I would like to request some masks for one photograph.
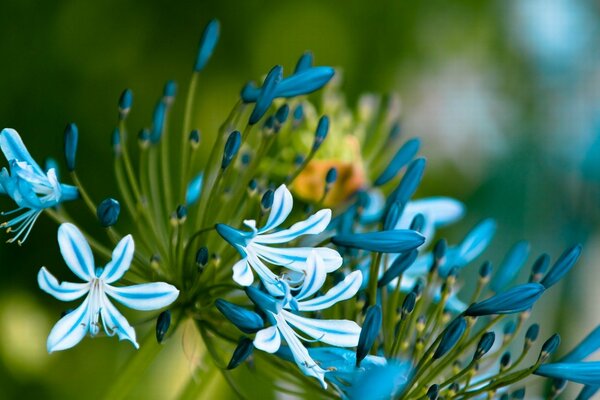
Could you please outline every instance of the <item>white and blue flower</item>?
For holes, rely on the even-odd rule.
[[[64,201],[77,199],[79,195],[77,188],[73,186],[62,184],[58,181],[56,169],[51,168],[46,172],[35,162],[27,150],[19,135],[15,130],[6,128],[0,132],[0,148],[9,163],[10,172],[4,167],[0,172],[0,193],[7,194],[16,202],[18,207],[10,212],[2,213],[2,215],[19,214],[9,221],[2,223],[0,227],[7,228],[7,232],[15,232],[14,236],[7,241],[9,242],[16,241],[20,244],[26,240],[36,220],[44,209],[54,207]]]
[[[61,253],[67,265],[75,275],[84,281],[83,283],[60,282],[43,266],[38,273],[38,283],[41,289],[62,301],[72,301],[86,296],[82,304],[59,320],[50,332],[47,342],[47,350],[51,352],[67,349],[76,345],[88,334],[93,337],[100,333],[100,319],[107,336],[117,335],[120,340],[129,340],[137,349],[136,333],[125,318],[109,300],[109,296],[126,306],[133,309],[146,311],[159,309],[168,306],[177,299],[179,292],[174,286],[161,282],[148,283],[122,287],[116,287],[112,285],[128,271],[134,254],[134,241],[130,235],[123,238],[117,245],[112,254],[112,260],[103,268],[96,268],[92,252],[88,243],[82,233],[73,224],[65,223],[58,228],[58,239]]]
[[[341,266],[342,258],[336,250],[325,247],[274,247],[273,244],[282,244],[291,242],[301,236],[319,234],[326,229],[331,219],[331,210],[325,209],[319,211],[305,220],[296,223],[289,228],[277,231],[273,231],[283,223],[292,211],[293,199],[291,194],[285,185],[281,185],[274,193],[273,204],[266,224],[262,228],[257,229],[255,220],[245,220],[244,224],[249,227],[252,231],[243,231],[224,224],[217,224],[216,228],[220,235],[232,245],[244,257],[233,266],[233,280],[243,286],[250,286],[254,280],[253,270],[255,271],[269,292],[275,296],[282,296],[290,290],[288,284],[273,272],[265,263],[283,267],[298,272],[307,272],[307,260],[311,252],[316,252],[322,261],[325,273],[332,272]]]

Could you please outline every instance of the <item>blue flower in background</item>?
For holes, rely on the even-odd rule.
[[[250,298],[266,315],[272,326],[258,331],[254,340],[254,347],[269,353],[275,353],[280,349],[282,337],[287,344],[294,360],[299,367],[306,375],[316,377],[326,389],[324,377],[327,371],[314,361],[300,340],[301,336],[296,333],[292,328],[296,328],[317,341],[340,347],[352,347],[357,346],[361,329],[354,321],[346,320],[325,320],[302,317],[294,312],[306,312],[322,310],[329,308],[338,302],[352,298],[359,290],[362,280],[361,271],[355,271],[346,276],[346,278],[321,296],[312,297],[325,283],[326,274],[323,262],[315,251],[308,258],[306,276],[299,292],[295,294],[291,301],[275,299],[254,287],[247,287],[247,293]]]
[[[51,168],[46,172],[35,162],[27,150],[19,135],[15,130],[7,128],[0,131],[0,148],[9,163],[10,172],[4,167],[0,173],[0,193],[7,194],[17,203],[18,208],[1,214],[6,215],[20,214],[8,221],[1,224],[0,226],[8,228],[7,232],[15,232],[14,236],[7,241],[9,242],[17,241],[20,245],[26,240],[36,220],[44,209],[57,206],[60,202],[77,199],[79,195],[76,187],[62,184],[58,180],[56,169]]]
[[[288,292],[287,284],[267,267],[266,263],[284,267],[296,272],[305,272],[307,268],[307,259],[313,250],[323,262],[323,267],[326,273],[334,271],[342,265],[342,258],[336,250],[324,247],[273,247],[272,244],[281,244],[290,242],[303,235],[312,235],[321,233],[326,229],[331,219],[331,210],[325,209],[319,211],[305,220],[298,222],[287,229],[271,232],[276,228],[281,225],[292,211],[293,199],[291,194],[285,185],[281,185],[274,193],[272,207],[266,224],[262,228],[256,229],[256,220],[247,220],[243,222],[252,231],[241,231],[224,224],[217,224],[216,228],[220,235],[232,245],[244,257],[233,266],[233,280],[244,287],[252,284],[254,280],[252,269],[256,272],[267,289],[272,295],[281,296]]]
[[[60,282],[42,266],[38,274],[38,283],[41,289],[62,301],[72,301],[86,296],[82,304],[59,320],[50,332],[47,342],[47,350],[51,352],[67,349],[77,345],[88,333],[93,337],[100,332],[100,319],[107,335],[112,336],[117,334],[120,340],[129,340],[137,349],[136,335],[133,328],[109,300],[107,295],[130,308],[138,310],[156,310],[167,306],[177,299],[179,292],[174,286],[161,282],[148,283],[122,287],[111,286],[128,271],[134,254],[134,242],[130,235],[123,238],[117,245],[112,254],[112,260],[103,268],[96,268],[92,252],[83,234],[73,224],[65,223],[58,228],[58,239],[61,253],[67,265],[84,283]]]

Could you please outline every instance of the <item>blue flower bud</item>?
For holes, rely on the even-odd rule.
[[[436,360],[444,356],[447,352],[453,348],[462,336],[465,331],[466,327],[466,320],[462,317],[458,317],[449,324],[442,334],[442,336],[438,346],[434,352],[433,359]]]
[[[273,203],[274,197],[274,191],[270,189],[266,191],[265,192],[261,199],[261,208],[263,212],[264,213],[265,213],[271,209]]]
[[[550,270],[544,278],[540,283],[546,288],[550,287],[557,283],[565,275],[566,275],[573,266],[577,261],[580,255],[582,248],[583,247],[579,244],[565,250],[565,251],[554,264]]]
[[[232,323],[244,333],[254,333],[260,330],[264,327],[264,322],[261,316],[254,312],[242,307],[222,299],[217,299],[215,302],[217,309]]]
[[[415,138],[414,139],[408,140],[397,152],[384,170],[374,182],[374,186],[381,186],[393,179],[402,168],[412,160],[419,150],[420,144],[420,140]]]
[[[150,142],[150,133],[148,129],[143,129],[139,131],[138,136],[138,142],[141,148],[147,148]]]
[[[101,225],[104,227],[109,227],[115,224],[119,218],[120,210],[120,205],[118,201],[112,198],[107,198],[100,203],[97,208],[96,213]]]
[[[188,184],[186,191],[186,205],[188,206],[192,205],[196,203],[200,196],[203,182],[203,173],[201,172],[194,177]]]
[[[387,285],[394,279],[399,276],[411,266],[417,258],[418,252],[417,250],[413,250],[402,254],[396,258],[378,281],[378,287],[382,287]]]
[[[526,392],[525,388],[519,388],[511,393],[511,397],[514,399],[520,400],[525,398],[525,394]]]
[[[248,190],[251,195],[255,193],[256,193],[258,185],[256,179],[251,179],[248,184]]]
[[[428,389],[426,395],[428,400],[437,400],[439,396],[439,386],[436,384],[432,384]]]
[[[479,316],[495,314],[508,314],[515,313],[527,310],[532,307],[534,303],[538,300],[545,290],[544,286],[537,283],[528,283],[516,286],[502,293],[498,294],[480,302],[472,304],[465,312],[465,315],[472,316]]]
[[[422,235],[414,231],[408,230],[391,230],[387,231],[371,232],[365,233],[343,234],[336,235],[332,238],[332,242],[339,246],[361,249],[370,251],[386,253],[402,253],[416,248],[423,244],[425,239]]]
[[[329,128],[329,119],[327,116],[323,116],[319,119],[312,148],[312,152],[316,152],[325,139],[327,135]]]
[[[402,214],[404,209],[404,205],[400,202],[395,202],[391,204],[391,205],[388,211],[385,216],[384,225],[384,230],[391,230],[395,228]]]
[[[525,336],[525,341],[524,345],[525,349],[528,349],[537,339],[539,335],[540,329],[539,324],[535,323],[530,326],[527,330]]]
[[[195,257],[195,261],[196,263],[199,267],[203,267],[208,263],[209,253],[207,247],[201,247],[196,253]]]
[[[253,341],[247,337],[243,337],[238,344],[232,356],[232,357],[227,366],[227,369],[230,370],[235,368],[245,361],[252,353],[254,349]]]
[[[241,155],[240,160],[242,165],[244,166],[248,166],[250,164],[252,157],[251,159],[251,155],[249,152],[245,152]]]
[[[163,90],[163,101],[167,103],[167,104],[171,104],[173,101],[176,95],[177,89],[177,85],[175,81],[174,80],[170,80],[165,83]]]
[[[509,366],[511,359],[511,353],[507,351],[501,356],[500,361],[500,369],[502,370],[507,367]]]
[[[254,108],[250,116],[248,124],[252,125],[256,124],[264,115],[271,105],[276,96],[276,89],[282,78],[282,73],[283,69],[279,64],[270,70],[265,79],[259,94]]]
[[[493,345],[495,340],[495,336],[494,332],[485,332],[480,339],[476,348],[473,358],[474,361],[481,359],[491,348]]]
[[[178,205],[176,209],[176,213],[177,219],[180,224],[184,222],[187,218],[188,212],[187,207],[184,205]]]
[[[200,140],[200,134],[199,130],[195,129],[191,131],[189,135],[188,140],[192,149],[196,149],[198,147]]]
[[[233,131],[229,136],[225,144],[221,167],[223,170],[227,168],[233,159],[237,154],[239,150],[241,143],[241,135],[239,131]]]
[[[125,89],[121,94],[118,102],[119,116],[120,119],[124,119],[130,111],[133,101],[133,92],[129,89]]]
[[[165,336],[170,326],[171,320],[171,314],[170,310],[165,310],[158,315],[156,326],[156,338],[158,343],[162,343]]]
[[[290,98],[299,96],[309,94],[320,89],[329,82],[336,72],[333,68],[325,66],[319,66],[317,67],[313,67],[294,74],[282,80],[276,91],[276,97]]]
[[[396,189],[392,192],[388,198],[388,208],[394,202],[400,202],[405,205],[413,195],[421,181],[425,167],[426,162],[424,158],[419,158],[410,163],[402,179]]]
[[[331,167],[327,172],[325,179],[326,185],[326,186],[330,187],[337,179],[337,170],[335,167]]]
[[[165,102],[159,101],[156,105],[153,114],[152,123],[152,127],[150,137],[151,142],[155,144],[159,142],[163,133],[164,127],[167,108]]]
[[[303,106],[304,105],[300,104],[296,106],[293,113],[293,118],[295,123],[299,123],[303,118],[304,114],[303,110]]]
[[[289,107],[287,104],[283,104],[276,112],[275,117],[277,121],[280,125],[284,124],[288,117],[289,113]]]
[[[417,293],[414,291],[410,291],[406,296],[402,304],[402,313],[405,315],[411,314],[415,307],[417,298]],[[416,285],[415,288],[417,287]]]
[[[194,67],[194,72],[199,72],[204,69],[215,48],[219,38],[220,28],[220,22],[216,19],[212,19],[206,26],[201,37],[196,60]]]
[[[587,400],[592,399],[595,394],[600,390],[600,386],[596,385],[592,385],[588,386],[584,386],[577,396],[576,400]]]
[[[119,129],[115,128],[113,131],[111,138],[111,145],[113,149],[114,154],[118,157],[121,153],[121,134]]]
[[[302,72],[311,68],[313,64],[313,56],[312,52],[308,51],[306,51],[299,59],[297,62],[294,72],[295,74],[298,73]]]
[[[481,266],[479,270],[479,273],[480,279],[486,280],[490,278],[489,277],[492,271],[492,265],[489,261],[485,261]]]
[[[560,344],[561,339],[560,338],[560,334],[556,333],[546,340],[546,341],[542,346],[539,357],[540,361],[543,362],[549,357],[554,354]]]
[[[361,331],[356,351],[356,366],[359,367],[361,362],[368,354],[379,334],[382,323],[382,313],[380,305],[373,305],[368,308],[366,314],[364,322]]]
[[[514,320],[510,320],[504,325],[503,332],[503,336],[504,334],[503,340],[505,343],[511,339],[516,329],[516,325]]]
[[[491,282],[490,286],[496,293],[504,289],[515,279],[528,256],[530,247],[528,242],[524,241],[519,241],[511,248],[499,266],[495,275]]]
[[[279,312],[281,308],[281,303],[271,296],[261,291],[257,287],[249,286],[245,288],[246,293],[253,303],[254,302],[261,309],[275,313]]]
[[[66,164],[69,171],[73,171],[75,168],[75,164],[76,156],[78,141],[78,127],[73,123],[71,123],[66,126],[64,133],[64,151]]]
[[[563,379],[577,383],[592,386],[598,389],[600,380],[600,361],[589,361],[591,362],[557,363],[544,364],[538,367],[534,374],[551,378]]]
[[[550,258],[548,254],[543,254],[537,258],[532,267],[531,274],[529,280],[531,282],[539,282],[544,274],[545,274],[550,263]]]
[[[415,216],[411,222],[409,229],[412,230],[419,232],[422,232],[422,230],[425,224],[425,218],[423,214],[420,213],[416,215]]]

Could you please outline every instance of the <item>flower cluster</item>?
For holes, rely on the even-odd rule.
[[[471,267],[491,243],[497,227],[491,218],[478,223],[456,245],[438,237],[437,230],[459,220],[467,212],[461,202],[447,197],[413,198],[425,173],[426,159],[418,157],[419,139],[401,139],[397,98],[364,97],[356,113],[345,105],[333,67],[315,65],[311,52],[302,55],[292,73],[285,76],[281,66],[272,67],[260,84],[249,83],[241,89],[240,98],[212,139],[212,147],[205,145],[198,126],[193,125],[198,83],[218,43],[220,23],[213,19],[204,30],[190,80],[179,132],[172,127],[177,89],[175,82],[167,82],[146,127],[138,131],[137,150],[126,119],[133,107],[133,92],[127,88],[118,100],[118,116],[112,138],[117,196],[95,201],[78,178],[76,158],[79,132],[74,123],[65,129],[65,162],[72,185],[60,183],[55,163],[43,170],[32,158],[15,129],[4,129],[0,134],[0,147],[10,165],[0,173],[1,191],[17,203],[13,218],[2,224],[15,234],[8,240],[24,243],[42,212],[59,223],[58,243],[67,267],[83,282],[60,282],[43,266],[37,275],[40,288],[63,302],[85,298],[79,306],[65,313],[48,335],[48,352],[72,348],[86,336],[116,335],[138,347],[135,330],[109,299],[135,310],[155,311],[157,342],[168,340],[186,320],[199,332],[207,351],[230,383],[236,367],[267,375],[267,370],[248,368],[258,358],[276,367],[271,373],[276,387],[297,384],[299,394],[356,398],[451,399],[525,397],[525,380],[534,375],[550,378],[549,398],[558,396],[568,381],[585,385],[579,398],[590,398],[600,387],[600,363],[584,360],[600,347],[599,327],[564,357],[551,361],[560,343],[558,334],[550,335],[531,364],[526,364],[541,331],[538,323],[528,324],[535,302],[567,274],[582,253],[579,244],[568,249],[552,264],[546,253],[534,260],[528,282],[515,283],[531,252],[527,242],[516,242],[495,270],[486,260],[475,273]],[[91,235],[66,212],[67,201],[74,207],[84,204],[106,235],[103,239]],[[474,290],[462,289],[461,277],[475,283]],[[91,249],[108,261],[98,268]],[[323,101],[313,102],[315,92],[324,88]],[[525,339],[519,349],[516,339],[522,331]],[[133,284],[115,287],[117,281],[126,279]],[[198,148],[205,148],[207,157],[198,157]]]

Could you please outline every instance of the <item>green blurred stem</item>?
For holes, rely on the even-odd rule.
[[[377,296],[377,282],[379,267],[381,261],[382,253],[377,252],[374,256],[370,268],[369,277],[368,290],[369,306],[372,306],[376,304]]]

